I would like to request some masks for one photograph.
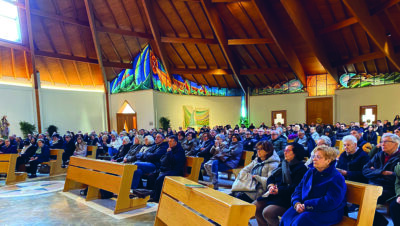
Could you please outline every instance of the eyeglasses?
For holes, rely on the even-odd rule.
[[[314,155],[310,157],[313,159],[320,160],[324,157],[323,156],[319,155]]]
[[[381,143],[386,143],[384,144],[391,143],[396,143],[393,141],[381,141]]]

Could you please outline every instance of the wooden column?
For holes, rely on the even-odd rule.
[[[108,84],[107,77],[105,72],[103,63],[102,59],[102,55],[100,47],[100,43],[97,35],[96,26],[93,10],[93,6],[90,1],[91,0],[84,0],[85,4],[86,11],[88,16],[89,23],[92,36],[94,43],[97,56],[100,68],[102,73],[104,84],[105,99],[106,105],[107,125],[107,131],[110,131],[111,126],[110,123],[110,114],[109,105]]]
[[[39,96],[40,96],[39,88],[40,86],[40,81],[38,78],[36,69],[34,51],[35,51],[33,41],[33,36],[31,20],[30,6],[30,2],[29,0],[25,0],[25,8],[26,18],[27,24],[28,38],[32,68],[33,75],[32,79],[35,96],[36,108],[37,118],[38,132],[41,133],[42,131],[41,119],[40,100]]]

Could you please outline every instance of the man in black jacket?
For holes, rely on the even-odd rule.
[[[137,170],[135,171],[133,176],[131,188],[133,189],[137,189],[139,185],[141,178],[143,174],[149,174],[155,172],[159,169],[161,164],[160,162],[161,158],[167,151],[168,146],[167,142],[163,142],[165,138],[163,134],[159,133],[157,133],[155,141],[155,145],[147,150],[138,157],[138,161],[137,161],[133,164],[137,165]]]
[[[155,190],[152,196],[152,201],[157,202],[159,201],[163,183],[166,176],[184,176],[184,169],[186,160],[185,153],[181,146],[178,142],[178,138],[175,136],[171,136],[168,141],[169,147],[166,153],[161,157],[160,174],[156,181],[155,186]]]
[[[395,196],[395,183],[396,177],[394,171],[395,166],[400,162],[400,153],[399,149],[400,139],[397,135],[388,133],[382,136],[382,152],[377,153],[363,168],[363,174],[368,180],[370,184],[381,186],[383,187],[383,191],[382,195],[378,199],[378,204],[384,204],[389,199]],[[376,212],[375,214],[374,225],[379,225],[380,222],[385,222],[386,220],[380,213]]]
[[[65,138],[64,147],[63,146],[64,151],[62,155],[63,165],[62,163],[62,168],[63,168],[67,167],[65,166],[67,162],[73,154],[75,150],[75,144],[71,137],[72,136],[68,134],[64,136],[66,137]]]

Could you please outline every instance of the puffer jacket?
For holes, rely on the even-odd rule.
[[[189,140],[185,139],[181,144],[182,147],[185,152],[185,155],[187,156],[190,154],[188,153],[193,153],[197,145],[197,143],[196,139],[193,139]]]
[[[134,162],[138,159],[136,159],[136,154],[140,151],[143,146],[144,145],[138,144],[133,144],[130,148],[127,154],[126,154],[124,158],[128,159],[127,160],[127,162]]]
[[[280,159],[276,152],[274,151],[272,155],[270,157],[263,161],[259,158],[258,157],[254,159],[251,163],[244,167],[240,172],[238,176],[238,178],[244,178],[244,174],[251,174],[253,168],[257,165],[262,163],[263,167],[261,171],[261,175],[256,175],[254,179],[257,180],[258,183],[256,187],[256,192],[245,192],[250,198],[254,200],[261,196],[266,192],[267,186],[267,181],[273,170],[277,168],[280,162]],[[251,178],[253,177],[249,176],[245,178]]]
[[[228,158],[225,162],[224,164],[233,169],[237,167],[241,158],[243,150],[243,146],[242,142],[239,141],[235,143],[232,142],[228,148],[227,148],[223,151]]]

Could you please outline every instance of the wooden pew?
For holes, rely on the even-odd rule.
[[[192,181],[182,177],[166,177],[164,181],[163,187],[160,200],[154,225],[158,226],[171,225],[188,225],[192,226],[203,225],[215,225],[207,219],[211,220],[223,226],[228,225],[248,225],[249,219],[255,215],[256,206],[255,205],[242,201],[226,194],[207,187],[199,188],[193,188],[186,185],[200,185]],[[203,216],[209,219],[202,218]]]
[[[46,164],[50,166],[50,171],[49,176],[51,176],[65,173],[66,171],[66,169],[61,167],[62,165],[62,155],[64,151],[63,149],[50,149],[50,156],[56,156],[56,159],[52,159],[48,162],[44,162],[40,164]]]
[[[254,154],[254,152],[250,151],[243,151],[242,154],[241,159],[237,168],[231,169],[230,169],[224,172],[228,173],[228,179],[232,178],[231,177],[231,174],[234,174],[236,179],[240,171],[252,161],[252,157]]]
[[[335,146],[339,151],[339,153],[338,158],[344,150],[343,141],[341,140],[336,140]]]
[[[335,226],[353,226],[357,225],[361,226],[368,225],[372,225],[373,223],[377,202],[378,197],[382,194],[383,188],[380,186],[366,184],[349,181],[346,181],[347,187],[346,196],[347,202],[359,205],[359,209],[357,219],[352,218],[344,216],[341,222]]]
[[[118,195],[114,211],[115,214],[139,208],[145,207],[150,197],[142,198],[135,198],[131,199],[129,198],[132,180],[134,172],[137,168],[137,165],[119,163],[101,160],[97,160],[84,157],[77,157],[73,156],[70,159],[63,192],[75,189],[82,188],[82,184],[88,185],[88,190],[86,198],[86,201],[88,201],[100,198],[99,188],[111,192]]]
[[[381,140],[381,136],[377,136],[377,144],[379,144]]]
[[[19,155],[17,154],[0,154],[0,173],[3,174],[7,174],[5,184],[9,184],[18,182],[26,180],[27,174],[26,172],[15,172],[16,164],[16,160]]]
[[[204,160],[204,158],[196,157],[186,157],[185,174],[184,173],[185,178],[186,178],[195,182],[198,182],[199,172],[200,174],[201,165]],[[190,173],[188,173],[188,168],[191,168]]]
[[[292,143],[296,140],[294,139],[289,139],[288,138],[287,143]]]
[[[97,151],[98,146],[90,145],[88,145],[87,148],[87,153],[88,153],[86,157],[94,159],[96,159]],[[90,155],[89,153],[90,151]]]

